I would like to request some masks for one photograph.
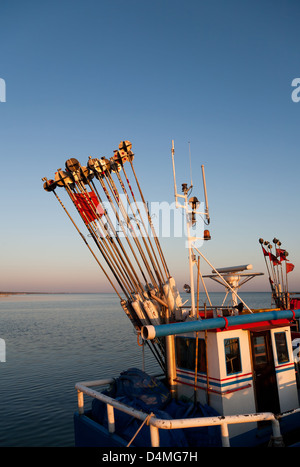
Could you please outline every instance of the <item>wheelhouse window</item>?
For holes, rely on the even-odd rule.
[[[278,363],[284,363],[289,361],[289,357],[287,345],[286,334],[285,332],[277,332],[279,333],[275,333],[275,339],[276,349],[277,353]]]
[[[177,366],[181,368],[190,370],[195,371],[196,361],[196,338],[180,337],[176,337],[176,356]],[[198,354],[197,358],[198,360],[197,371],[199,372],[206,373],[206,356],[205,339],[198,339]]]
[[[224,340],[225,350],[226,367],[227,371],[227,375],[228,375],[240,372],[242,370],[241,363],[240,349],[239,340],[238,338],[233,338]]]

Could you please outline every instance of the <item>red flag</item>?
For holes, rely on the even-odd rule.
[[[280,262],[287,259],[287,257],[285,253],[286,253],[286,251],[282,249],[276,249],[276,256],[280,258],[279,259]]]
[[[74,202],[78,209],[83,219],[86,224],[98,218],[99,214],[101,218],[101,216],[105,213],[99,205],[99,202],[94,192],[89,192],[88,194],[78,193],[74,194]]]
[[[268,256],[270,260],[271,261],[272,261],[274,265],[279,264],[280,264],[278,260],[275,255],[274,255],[271,253],[266,251],[264,247],[262,247],[262,249],[264,256]]]
[[[290,263],[287,262],[286,265],[286,272],[288,273],[292,271],[293,271],[294,267],[295,267],[294,264]]]
[[[276,256],[271,253],[269,253],[270,260],[273,262],[273,265],[279,265],[280,263],[276,257]]]

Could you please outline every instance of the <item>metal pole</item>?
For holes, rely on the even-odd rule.
[[[224,423],[221,423],[221,433],[222,443],[222,447],[230,447],[229,435],[228,426],[226,422],[222,422]]]
[[[224,279],[214,267],[200,251],[194,246],[195,249],[201,256],[209,265],[209,266],[213,268],[213,269],[221,279],[232,292],[243,304],[248,310],[250,313],[254,313],[252,311],[247,305],[239,296],[235,291],[229,284],[229,283],[224,280]]]
[[[68,212],[64,205],[55,191],[53,189],[53,192],[55,196],[61,205],[71,221],[80,235],[86,245],[90,251],[100,267],[103,272],[111,285],[116,293],[120,299],[121,300],[123,299],[122,298],[109,277],[107,273],[99,261],[97,257],[86,240],[84,236],[80,231],[76,224]],[[119,285],[127,297],[128,296],[127,292],[123,289],[122,285],[121,285],[118,280]]]
[[[119,193],[110,174],[107,171],[107,175],[105,172],[105,176],[115,199],[122,213],[124,219],[126,223],[129,228],[130,232],[133,232],[133,228],[131,226],[131,222],[129,217],[120,198]],[[146,268],[148,272],[151,282],[157,287],[156,281],[154,277],[149,264],[142,249],[140,242],[135,234],[132,236]],[[140,227],[138,223],[137,222],[137,225],[140,231]],[[142,236],[143,240],[145,239]]]
[[[115,421],[114,412],[114,408],[112,405],[108,404],[107,403],[107,408],[108,426],[108,430],[111,434],[115,432]]]
[[[126,287],[124,282],[121,282],[116,272],[115,267],[114,259],[109,248],[104,249],[103,245],[98,241],[98,237],[90,224],[91,224],[87,218],[85,214],[80,212],[77,206],[74,202],[74,196],[68,186],[65,186],[66,190],[83,220],[90,234],[101,253],[108,265],[118,282],[124,292],[127,288],[127,296],[130,295],[130,288],[128,288],[128,282],[126,281]],[[102,239],[105,244],[106,240]]]
[[[205,176],[204,165],[201,165],[203,181],[204,190],[205,202],[205,211],[208,223],[210,222],[209,213],[208,203],[207,196],[206,181]]]
[[[98,221],[102,229],[103,233],[103,237],[99,239],[97,232],[97,226],[94,226],[94,222],[89,222],[87,226],[88,229],[93,231],[93,235],[96,242],[103,242],[106,247],[106,251],[110,254],[112,260],[118,267],[121,273],[129,287],[129,289],[133,290],[134,286],[138,288],[138,285],[135,281],[131,273],[131,271],[128,267],[124,258],[121,252],[111,236],[110,236],[106,230],[100,215]],[[92,199],[89,194],[86,190],[82,190],[82,192],[85,196],[86,200],[96,215],[97,213],[96,208]]]
[[[279,320],[283,319],[288,320],[300,317],[300,309],[298,310],[275,310],[266,312],[229,316],[225,318],[221,317],[202,320],[194,320],[183,322],[179,322],[167,324],[163,324],[158,326],[143,326],[141,334],[143,339],[154,339],[157,337],[163,337],[169,335],[174,335],[183,333],[187,333],[212,329],[222,329],[226,327],[255,323],[266,321]]]
[[[125,238],[133,255],[136,262],[144,280],[147,284],[147,279],[134,251],[133,247],[130,242],[128,236],[125,231],[123,225],[122,221],[111,198],[103,180],[102,179],[100,175],[99,174],[98,179],[108,200],[112,208],[118,222],[123,232]]]
[[[149,222],[154,238],[160,257],[165,270],[166,276],[170,278],[170,273],[165,259],[159,242],[152,222],[150,214],[141,189],[136,175],[132,161],[133,160],[130,160],[130,164],[132,169],[139,192],[145,208],[145,211],[148,217]]]
[[[142,216],[137,204],[136,199],[130,184],[126,173],[123,164],[121,164],[122,169],[130,190],[133,199],[138,212],[148,241],[152,252],[154,256],[155,260],[155,262],[153,258],[145,243],[145,246],[147,249],[150,260],[153,266],[159,282],[161,285],[163,281],[162,279],[163,275],[156,255],[149,235]],[[116,172],[116,174],[120,183],[124,193],[130,206],[130,202],[129,197],[126,190],[121,178],[118,172]],[[138,221],[136,218],[137,226],[138,224],[139,226]],[[159,273],[158,274],[157,268],[159,269]],[[132,214],[137,218],[136,217],[134,213]]]
[[[195,298],[194,283],[193,270],[193,266],[192,241],[190,235],[190,215],[188,209],[187,190],[185,189],[184,191],[185,203],[187,230],[188,243],[189,257],[189,267],[191,287],[191,305],[190,316],[194,318],[195,318],[196,313],[195,312]]]
[[[112,232],[116,241],[124,256],[125,257],[124,264],[128,263],[127,270],[131,272],[134,277],[134,281],[138,290],[142,291],[142,286],[130,259],[121,241],[109,216],[107,210],[103,208],[103,203],[101,198],[93,182],[91,182],[91,186],[92,186],[97,196],[100,201],[106,219],[107,219],[109,226],[112,230]]]
[[[151,424],[150,423],[150,428],[151,446],[154,447],[160,447],[159,433],[159,429],[153,425]]]

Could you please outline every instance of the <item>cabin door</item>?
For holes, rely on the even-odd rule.
[[[274,363],[271,341],[270,331],[255,332],[251,332],[252,356],[253,364],[254,380],[256,399],[256,408],[258,412],[268,412],[279,413],[280,410],[277,384]]]

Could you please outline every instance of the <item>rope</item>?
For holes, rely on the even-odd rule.
[[[141,430],[145,423],[149,424],[148,423],[149,421],[152,416],[154,416],[154,414],[152,413],[148,415],[140,426],[135,434],[127,445],[126,447],[129,447],[130,445],[138,434],[140,430]]]
[[[138,346],[142,347],[144,346],[144,342],[143,340],[141,341],[140,342],[141,332],[138,332],[137,335],[137,342]]]
[[[138,346],[142,347],[142,370],[145,371],[145,350],[144,352],[145,345],[145,341],[140,341],[141,333],[142,332],[138,332],[137,337],[137,342]]]

